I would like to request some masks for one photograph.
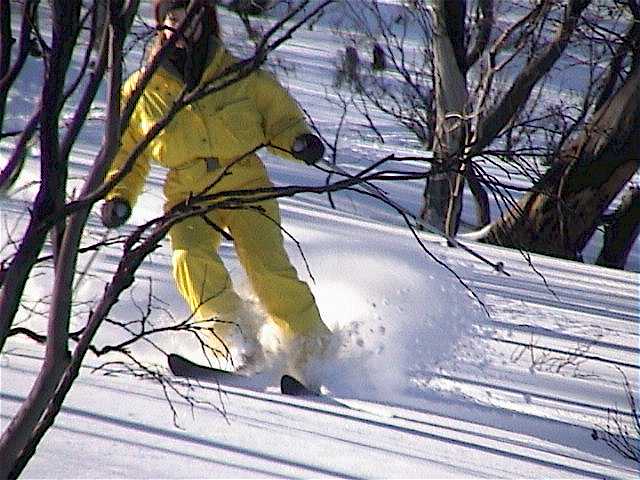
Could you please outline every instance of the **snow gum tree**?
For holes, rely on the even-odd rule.
[[[627,10],[626,20],[627,30],[619,35],[613,43],[616,47],[598,88],[599,95],[584,124],[551,159],[551,167],[524,197],[492,226],[484,240],[491,243],[525,249],[559,257],[573,259],[578,257],[594,233],[609,206],[640,167],[640,2],[631,0],[626,2]],[[626,237],[633,240],[637,234],[631,227]],[[613,266],[623,265],[624,261],[619,259]],[[607,251],[600,255],[606,257]]]
[[[18,135],[9,161],[2,170],[2,186],[5,193],[19,173],[24,161],[28,144],[38,130],[40,150],[40,184],[32,205],[29,222],[15,253],[3,269],[0,296],[0,349],[4,347],[31,271],[38,261],[47,239],[51,236],[55,276],[49,315],[45,359],[40,373],[26,401],[0,438],[0,470],[5,476],[14,477],[20,472],[44,432],[50,426],[63,398],[78,370],[78,362],[73,360],[68,349],[72,287],[80,238],[93,202],[88,196],[101,184],[109,154],[113,154],[119,136],[119,91],[122,74],[120,59],[125,36],[139,3],[108,2],[109,27],[103,30],[101,39],[91,34],[88,42],[101,44],[99,55],[92,71],[88,71],[91,48],[87,49],[80,75],[70,82],[70,67],[86,20],[90,15],[79,2],[53,1],[46,14],[50,16],[50,32],[37,29],[37,16],[42,13],[39,2],[27,0],[18,13],[19,7],[8,0],[0,4],[0,15],[4,22],[0,40],[3,59],[0,75],[4,101],[26,62],[33,36],[37,37],[42,58],[46,63],[40,96],[36,111]],[[94,100],[107,67],[109,71],[110,102],[107,117],[103,154],[97,161],[81,197],[72,209],[67,203],[67,184],[69,168],[69,154]],[[71,125],[66,129],[61,129],[61,114],[65,103],[80,85],[80,80],[86,73],[88,77]],[[20,37],[18,43],[18,56],[11,62],[13,43],[12,20],[20,18]],[[83,356],[80,344],[75,353]],[[2,122],[3,136],[8,135]]]
[[[390,15],[387,4],[374,0],[363,7],[362,3],[347,0],[345,9],[366,40],[358,43],[363,46],[375,45],[385,51],[387,74],[372,73],[358,88],[364,97],[408,128],[433,155],[424,191],[421,219],[449,237],[459,229],[463,195],[467,185],[476,202],[476,226],[486,226],[499,216],[483,241],[575,259],[601,223],[603,214],[637,170],[637,155],[634,150],[636,117],[627,101],[634,102],[633,84],[638,51],[638,1],[555,0],[521,1],[480,0],[404,0],[403,9]],[[530,192],[517,203],[522,188],[501,183],[487,173],[487,165],[526,177],[533,185]],[[623,169],[603,167],[613,157],[627,166]],[[489,211],[489,193],[496,198],[500,212]],[[579,167],[585,165],[587,156],[598,174]],[[570,193],[579,188],[579,198]]]

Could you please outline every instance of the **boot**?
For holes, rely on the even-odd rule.
[[[315,391],[320,392],[321,383],[320,379],[323,360],[331,357],[334,350],[333,337],[330,331],[325,328],[318,332],[311,332],[297,337],[290,340],[288,347],[288,359],[286,372],[301,382],[308,388]]]
[[[236,312],[230,315],[225,315],[225,318],[233,318],[233,320],[220,319],[211,321],[204,330],[207,334],[206,343],[207,347],[218,359],[227,364],[229,369],[244,375],[250,376],[263,370],[265,365],[265,356],[261,344],[258,339],[259,327],[254,316],[247,312]]]

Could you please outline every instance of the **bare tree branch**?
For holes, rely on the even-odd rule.
[[[482,114],[482,120],[478,123],[474,138],[468,153],[474,156],[487,146],[506,125],[524,102],[528,99],[533,88],[540,79],[550,70],[567,47],[571,37],[577,26],[581,15],[591,2],[591,0],[570,0],[556,38],[519,73],[513,81],[510,87],[499,103],[494,106],[486,115]]]

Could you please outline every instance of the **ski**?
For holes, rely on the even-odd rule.
[[[231,378],[235,379],[250,378],[231,371],[203,365],[194,362],[186,358],[181,355],[172,353],[168,355],[168,363],[171,373],[176,376],[208,381],[218,381]]]
[[[196,363],[178,354],[173,353],[168,355],[168,363],[171,373],[176,376],[207,382],[213,382],[230,386],[259,388],[273,386],[275,385],[268,380],[274,381],[278,378],[271,374],[258,374],[250,376],[227,370],[217,368]],[[282,394],[294,396],[318,396],[319,394],[309,389],[296,379],[288,375],[283,375],[280,380],[280,389]]]
[[[365,402],[361,402],[357,400],[338,398],[332,395],[323,393],[310,388],[292,376],[286,374],[281,377],[280,386],[281,393],[285,395],[304,398],[314,401],[318,401],[330,405],[342,407],[351,410],[357,411],[387,418],[394,418],[394,413],[387,409],[376,405],[370,405]]]
[[[274,379],[273,373],[262,373],[251,376],[247,376],[231,371],[203,365],[194,362],[178,354],[168,354],[168,362],[171,373],[176,376],[205,382],[209,382],[232,387],[247,388],[258,391],[264,391],[276,385],[277,375]],[[292,376],[285,374],[280,377],[280,391],[283,395],[303,398],[324,403],[330,405],[338,406],[379,416],[390,418],[394,416],[393,412],[377,405],[372,405],[353,399],[344,399],[321,393],[309,388]]]

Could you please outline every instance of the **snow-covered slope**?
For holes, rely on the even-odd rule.
[[[512,279],[488,272],[485,267],[428,239],[427,245],[440,257],[444,257],[478,293],[492,316],[487,318],[450,274],[426,259],[404,231],[359,220],[350,220],[292,207],[285,209],[289,224],[300,238],[317,282],[314,289],[326,319],[352,332],[350,340],[335,361],[322,365],[325,384],[337,397],[359,400],[363,413],[320,401],[286,398],[274,392],[208,385],[191,393],[208,404],[189,405],[172,393],[178,429],[161,388],[152,381],[106,377],[84,370],[62,413],[26,471],[26,477],[72,476],[95,477],[245,477],[252,476],[427,477],[636,478],[638,468],[592,437],[592,427],[606,427],[608,408],[623,408],[622,422],[630,422],[618,365],[637,387],[637,279],[630,275],[536,257],[536,264],[549,283],[548,290],[523,261],[511,253],[486,249],[485,254],[506,260]],[[3,424],[24,397],[40,361],[38,352],[13,344],[17,351],[2,358],[2,416]],[[338,242],[337,232],[366,241]],[[551,347],[565,353],[550,353],[542,348]],[[529,351],[514,343],[537,346]],[[70,455],[69,448],[83,449]]]
[[[356,408],[348,408],[330,401],[285,397],[256,383],[250,388],[187,385],[179,379],[168,392],[155,381],[125,374],[106,376],[91,370],[103,360],[90,357],[57,420],[24,473],[26,478],[326,477],[501,478],[638,478],[639,467],[593,436],[593,430],[615,429],[614,419],[633,430],[624,378],[638,391],[639,274],[616,271],[470,243],[475,251],[493,262],[504,262],[506,275],[459,249],[448,248],[435,235],[419,234],[421,245],[390,208],[369,198],[346,192],[333,197],[339,210],[332,209],[326,197],[307,195],[281,201],[285,229],[301,244],[309,269],[293,241],[287,245],[298,270],[310,283],[324,318],[343,341],[335,357],[317,366],[317,375],[331,394]],[[322,23],[313,32],[301,31],[277,55],[295,69],[286,82],[326,135],[332,135],[340,112],[318,85],[331,85],[331,66],[340,43]],[[142,266],[138,283],[113,312],[113,318],[131,319],[152,293],[161,308],[153,313],[156,323],[189,315],[171,280],[169,250],[165,245]],[[30,389],[43,355],[34,345],[14,338],[0,359],[0,422],[3,429]],[[350,111],[338,162],[349,171],[394,151],[413,152],[408,136],[381,115],[378,122],[396,143],[377,144],[364,134],[358,114]],[[277,184],[323,184],[324,173],[265,155],[271,175]],[[86,310],[113,270],[119,251],[115,248],[100,255],[79,289]],[[131,223],[139,223],[161,213],[162,170],[153,170]],[[10,199],[1,199],[3,246],[9,242],[9,232],[26,215],[28,189]],[[97,151],[97,130],[89,128],[73,157],[76,177],[80,178]],[[386,187],[393,200],[414,211],[419,206],[421,184],[405,183]],[[252,299],[230,244],[224,243],[220,252],[241,292]],[[198,357],[188,340],[175,334],[156,339],[167,350]],[[28,289],[37,312],[43,308],[36,302],[50,292],[46,269]],[[152,347],[139,347],[135,355],[164,369],[164,357]],[[97,338],[101,344],[121,338],[122,332],[107,326]],[[23,183],[37,176],[37,152],[33,152]],[[97,217],[91,217],[90,232],[95,239],[104,234]],[[224,22],[229,30],[238,20],[224,14]],[[27,324],[36,328],[43,321],[32,315]],[[191,405],[177,391],[199,401]],[[24,105],[13,112],[29,112]]]

